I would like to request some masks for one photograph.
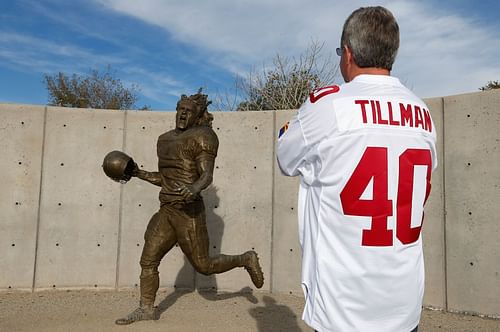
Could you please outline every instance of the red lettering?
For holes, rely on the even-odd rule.
[[[409,127],[413,127],[413,119],[412,108],[411,104],[408,104],[405,108],[405,105],[401,103],[400,104],[400,112],[401,118],[400,116],[401,122],[401,126],[405,126],[405,123],[409,123]]]
[[[391,102],[387,102],[389,115],[389,123],[390,125],[399,126],[400,124],[400,122],[393,119],[392,104]]]
[[[383,124],[387,125],[388,123],[388,121],[382,118],[380,103],[379,101],[375,101],[377,109],[378,120],[377,123],[379,124]]]
[[[423,110],[424,114],[424,118],[425,130],[432,132],[432,123],[431,119],[430,112],[424,108]]]
[[[370,100],[370,104],[372,112],[372,123],[376,124],[377,123],[377,119],[376,112],[375,102],[374,100]]]
[[[361,106],[361,109],[363,121],[366,125],[367,121],[366,110],[365,105],[369,103],[369,101],[367,100],[355,100],[355,102],[354,103]]]
[[[414,110],[415,116],[415,127],[418,127],[421,126],[423,130],[424,129],[424,125],[423,118],[421,110],[419,106],[415,106]]]

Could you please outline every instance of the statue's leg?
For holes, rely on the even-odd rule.
[[[237,267],[245,267],[249,272],[256,287],[261,288],[264,281],[263,277],[256,253],[253,250],[240,255],[225,255],[221,254],[209,257],[209,241],[206,223],[205,209],[202,200],[186,205],[186,206],[178,211],[179,213],[172,220],[175,226],[178,242],[182,250],[193,266],[198,272],[206,275],[222,273]],[[251,269],[255,270],[252,277]]]
[[[159,287],[159,276],[158,267],[161,260],[172,247],[176,244],[177,240],[176,235],[174,230],[168,221],[168,213],[167,208],[163,207],[151,218],[144,236],[145,242],[140,261],[141,269],[140,281],[141,299],[141,303],[145,305],[153,305],[156,297],[156,293]]]
[[[130,324],[136,321],[143,320],[152,320],[160,318],[154,307],[154,303],[157,291],[159,287],[159,278],[158,267],[161,260],[165,255],[177,242],[175,232],[167,220],[168,215],[163,208],[151,218],[144,236],[145,240],[145,244],[142,253],[140,263],[141,267],[140,286],[141,295],[140,306],[125,317],[116,320],[116,324],[123,325]]]

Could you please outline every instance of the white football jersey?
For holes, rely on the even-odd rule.
[[[421,236],[424,204],[430,192],[430,173],[437,167],[436,148],[436,131],[427,106],[394,77],[378,75],[359,75],[349,83],[315,90],[293,119],[281,129],[277,149],[278,162],[283,174],[291,176],[301,175],[299,194],[299,235],[303,253],[302,262],[302,283],[306,300],[303,318],[308,325],[319,331],[372,331],[395,332],[410,331],[419,324],[424,287],[424,267]]]

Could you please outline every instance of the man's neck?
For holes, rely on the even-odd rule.
[[[353,69],[351,73],[351,76],[350,81],[352,81],[356,76],[363,75],[381,75],[390,76],[390,71],[386,69],[380,68],[368,67],[370,68],[362,68],[358,67],[354,69]]]

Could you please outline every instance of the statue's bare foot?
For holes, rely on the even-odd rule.
[[[147,306],[140,306],[128,315],[125,317],[116,320],[115,323],[118,325],[126,325],[142,320],[158,320],[159,316],[155,307]]]
[[[249,274],[252,281],[256,288],[262,288],[264,281],[264,277],[259,261],[256,251],[248,251],[243,254],[245,259],[246,265],[245,263],[245,268]]]

